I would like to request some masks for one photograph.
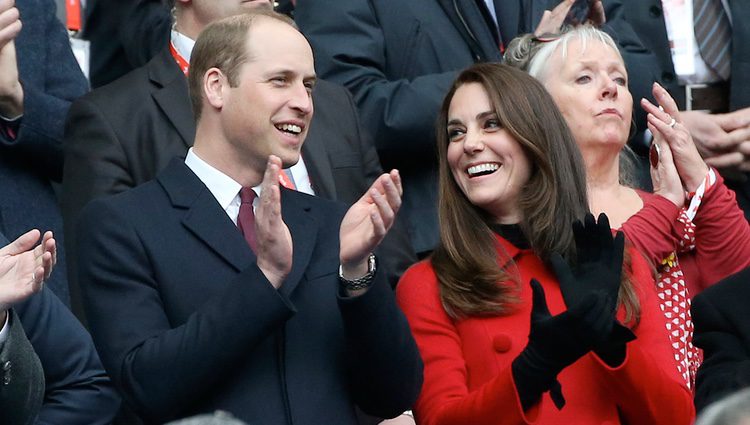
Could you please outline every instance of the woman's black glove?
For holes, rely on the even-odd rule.
[[[557,375],[566,367],[572,364],[587,353],[611,332],[613,322],[607,310],[611,303],[603,292],[593,291],[584,297],[577,305],[558,315],[552,317],[547,305],[544,290],[538,281],[532,279],[530,284],[532,288],[532,308],[530,322],[530,331],[527,345],[512,364],[512,371],[522,406],[526,411],[536,403],[544,392],[549,390],[552,399],[559,410],[565,405],[560,386],[556,379]]]
[[[624,361],[626,350],[626,344],[637,337],[616,319],[617,303],[621,280],[624,246],[624,234],[619,230],[613,239],[607,215],[601,213],[597,224],[592,214],[587,214],[583,223],[576,221],[573,226],[577,255],[577,263],[572,269],[559,254],[553,254],[549,260],[559,281],[562,296],[569,309],[581,303],[593,292],[603,292],[610,304],[605,307],[613,324],[611,333],[599,344],[594,349],[595,353],[611,367],[615,367]]]

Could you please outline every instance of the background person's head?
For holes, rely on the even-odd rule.
[[[176,29],[185,35],[195,40],[202,30],[209,24],[217,20],[247,12],[253,10],[261,9],[269,11],[273,9],[273,3],[269,0],[252,0],[248,1],[238,0],[176,0],[173,11]]]
[[[201,152],[201,157],[231,176],[235,174],[231,168],[250,167],[262,175],[268,156],[272,154],[279,156],[286,167],[296,163],[313,114],[311,94],[316,79],[311,46],[289,18],[271,11],[257,10],[249,13],[233,16],[210,24],[199,36],[192,53],[188,82],[191,100],[197,123],[195,150]],[[204,145],[209,143],[211,147],[206,150]]]
[[[537,79],[547,88],[563,114],[590,170],[593,164],[619,165],[618,155],[625,146],[633,130],[633,100],[628,87],[628,76],[624,62],[615,42],[608,34],[592,26],[573,27],[559,35],[548,35],[537,37],[530,34],[514,39],[510,44],[505,56],[505,63],[524,70]]]

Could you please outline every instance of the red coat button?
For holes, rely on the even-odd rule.
[[[512,346],[512,342],[509,336],[504,334],[500,334],[493,338],[493,347],[496,352],[503,353],[508,352]]]

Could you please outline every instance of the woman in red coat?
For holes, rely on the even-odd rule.
[[[440,171],[440,243],[431,258],[410,268],[397,286],[397,298],[408,319],[425,364],[423,390],[414,408],[418,423],[433,425],[452,424],[689,424],[694,415],[690,392],[677,374],[649,268],[633,249],[625,249],[622,235],[613,238],[605,215],[597,222],[588,213],[584,168],[581,157],[561,114],[544,88],[523,72],[498,64],[479,64],[461,73],[447,96],[439,115],[437,136]]]

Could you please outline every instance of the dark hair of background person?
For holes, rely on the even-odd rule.
[[[498,64],[476,64],[460,74],[445,97],[437,121],[437,147],[439,159],[439,205],[440,241],[432,256],[432,261],[440,286],[441,301],[448,314],[455,318],[467,315],[491,315],[508,314],[518,299],[518,276],[499,265],[496,251],[497,241],[489,225],[493,218],[480,208],[471,204],[454,180],[447,161],[448,136],[447,132],[448,110],[456,90],[464,84],[479,82],[487,92],[501,125],[521,146],[532,165],[531,177],[521,191],[519,202],[523,218],[519,224],[535,253],[546,262],[555,251],[570,261],[575,259],[575,244],[571,224],[588,213],[585,171],[581,155],[564,119],[548,92],[536,79],[517,69]],[[625,306],[629,318],[638,315],[639,303],[628,273],[623,273],[620,300]]]
[[[252,58],[252,52],[247,51],[247,35],[256,19],[260,17],[276,20],[296,28],[295,24],[288,16],[264,9],[259,9],[209,24],[202,32],[193,49],[190,64],[190,72],[188,76],[188,84],[191,102],[196,123],[200,121],[203,93],[202,87],[203,77],[208,69],[215,67],[221,70],[227,78],[230,87],[237,87],[240,66]]]

